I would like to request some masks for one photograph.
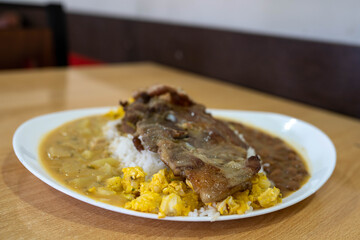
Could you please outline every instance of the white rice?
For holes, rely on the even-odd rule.
[[[253,148],[249,146],[247,150],[247,158],[249,158],[253,156],[256,156],[256,152],[255,152],[254,148]]]
[[[134,167],[138,166],[142,168],[147,175],[147,178],[151,178],[152,175],[156,173],[160,170],[166,168],[166,166],[160,159],[159,154],[155,153],[148,150],[144,150],[140,152],[136,149],[132,141],[133,137],[129,134],[124,136],[120,136],[117,130],[116,125],[122,122],[120,120],[116,120],[114,121],[109,121],[103,130],[105,136],[110,143],[109,150],[112,154],[112,158],[119,160],[120,164],[120,168],[129,167]]]
[[[220,215],[220,214],[214,206],[206,206],[204,207],[199,208],[201,209],[196,209],[188,214],[189,217],[210,217],[211,219],[211,221],[215,221]]]

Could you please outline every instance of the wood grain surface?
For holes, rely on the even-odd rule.
[[[0,235],[0,239],[192,239],[206,238],[213,239],[358,239],[360,235],[360,160],[360,120],[337,114],[214,80],[149,63],[115,65],[87,68],[54,69],[0,72]],[[182,87],[195,100],[212,108],[264,111],[281,113],[305,120],[323,130],[333,141],[337,150],[337,166],[331,178],[318,192],[298,204],[274,213],[251,218],[224,222],[202,223],[174,222],[144,219],[111,212],[76,200],[50,187],[35,177],[20,164],[12,149],[12,135],[19,125],[30,118],[56,111],[79,108],[117,105],[118,100],[129,98],[133,90],[157,83],[162,83]]]

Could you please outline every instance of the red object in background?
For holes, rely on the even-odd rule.
[[[94,59],[91,58],[86,56],[81,55],[76,53],[70,52],[68,55],[68,64],[71,66],[91,65],[96,65],[103,64],[104,62]]]

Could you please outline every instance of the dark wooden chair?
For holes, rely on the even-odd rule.
[[[14,13],[21,17],[21,26],[0,30],[0,69],[23,68],[57,66],[64,66],[68,65],[67,58],[68,53],[66,23],[66,17],[61,5],[57,5],[36,6],[21,4],[8,4],[0,3],[0,13]]]

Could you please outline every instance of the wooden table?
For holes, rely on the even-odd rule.
[[[192,74],[149,63],[140,63],[92,67],[0,72],[0,193],[0,239],[113,239],[160,239],[169,238],[184,239],[201,238],[224,239],[242,238],[317,239],[360,239],[360,121],[352,118],[308,106]],[[115,213],[81,202],[53,189],[35,177],[21,165],[13,151],[11,142],[14,131],[25,120],[39,115],[61,110],[91,107],[117,105],[119,99],[127,99],[135,89],[157,83],[162,83],[182,87],[197,101],[213,108],[237,109],[276,112],[296,117],[311,123],[323,130],[333,141],[337,150],[337,166],[331,178],[318,192],[302,202],[280,211],[257,217],[233,221],[209,223],[168,222],[144,219]]]

